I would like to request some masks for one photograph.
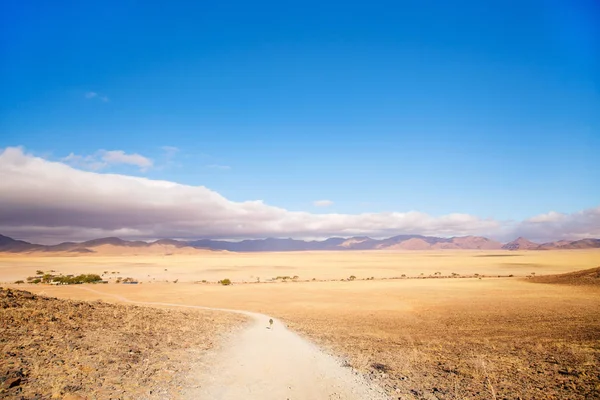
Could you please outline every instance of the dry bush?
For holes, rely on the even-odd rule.
[[[197,310],[182,311],[158,309],[147,307],[117,305],[100,302],[82,302],[35,296],[27,292],[0,288],[0,397],[9,399],[40,398],[60,398],[68,392],[100,399],[112,399],[174,398],[184,381],[192,363],[206,351],[214,346],[220,332],[242,321],[241,316]],[[7,389],[11,382],[19,383]]]

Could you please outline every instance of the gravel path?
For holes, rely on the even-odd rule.
[[[382,389],[372,384],[350,368],[343,367],[340,360],[325,353],[316,346],[289,330],[279,321],[275,319],[272,327],[269,326],[270,317],[262,314],[239,310],[224,309],[169,303],[131,301],[121,296],[115,296],[121,301],[136,304],[168,306],[203,309],[238,313],[250,317],[253,321],[248,326],[231,336],[220,352],[212,354],[207,364],[211,366],[210,371],[199,372],[199,385],[184,394],[187,399],[235,400],[242,399],[279,400],[388,400]],[[106,294],[92,289],[82,288],[104,295]]]

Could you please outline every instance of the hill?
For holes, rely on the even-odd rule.
[[[139,306],[65,300],[34,295],[30,292],[0,288],[0,334],[3,350],[0,360],[0,394],[7,399],[67,399],[67,395],[86,396],[69,398],[123,398],[123,392],[130,398],[147,398],[148,393],[154,393],[155,398],[174,398],[182,385],[186,384],[184,377],[196,359],[213,346],[218,335],[241,322],[241,317],[231,314],[197,310],[163,310]]]
[[[20,240],[16,240],[7,236],[0,235],[0,252],[23,252],[32,251],[43,248],[46,246],[36,245],[32,244],[28,242]]]
[[[581,249],[600,248],[600,239],[596,239],[588,238],[589,239],[574,240],[576,241],[563,240],[541,244],[537,249],[538,250],[567,249]]]
[[[370,250],[499,250],[535,250],[600,248],[600,239],[585,239],[573,241],[563,240],[539,245],[521,237],[505,244],[480,236],[467,236],[446,238],[420,235],[399,235],[384,239],[375,239],[364,236],[346,238],[334,237],[323,240],[308,241],[289,238],[248,239],[236,242],[230,241],[206,239],[188,241],[169,239],[162,239],[151,242],[137,241],[129,241],[114,237],[100,238],[79,243],[73,242],[66,242],[55,245],[40,245],[0,235],[0,252],[19,253],[61,253],[66,255],[85,254],[133,255],[140,254],[199,254],[205,251],[260,252]]]
[[[520,237],[502,246],[502,249],[509,250],[530,250],[537,249],[540,245],[522,237]]]
[[[576,285],[581,285],[600,286],[600,267],[563,274],[555,275],[537,276],[529,279],[531,281],[537,283],[557,284]]]

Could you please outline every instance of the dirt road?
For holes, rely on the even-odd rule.
[[[270,317],[262,314],[238,310],[221,309],[181,304],[131,301],[121,296],[114,296],[120,301],[136,304],[204,309],[238,313],[249,317],[252,321],[248,326],[231,336],[220,352],[211,354],[206,364],[211,368],[199,368],[196,387],[186,390],[184,398],[189,399],[233,400],[244,399],[277,400],[330,400],[381,400],[388,399],[381,388],[371,384],[360,375],[343,366],[340,360],[324,353],[317,347],[286,328],[280,321],[273,319],[272,328],[269,323]],[[106,296],[108,294],[86,288],[80,288]]]

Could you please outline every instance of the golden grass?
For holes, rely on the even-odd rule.
[[[103,278],[132,277],[144,282],[172,281],[178,278],[180,282],[202,280],[214,282],[226,278],[236,282],[266,281],[277,276],[299,276],[301,280],[343,279],[353,275],[360,279],[370,277],[381,278],[388,277],[432,275],[439,271],[444,275],[455,273],[466,275],[472,274],[525,276],[533,272],[537,274],[557,274],[595,267],[600,263],[600,249],[588,250],[536,251],[400,251],[394,252],[374,251],[261,253],[233,253],[207,252],[202,255],[181,255],[163,256],[151,255],[129,256],[102,256],[92,255],[61,257],[0,253],[0,282],[12,282],[34,274],[37,269],[55,269],[64,274],[119,272],[119,274],[108,274]]]
[[[190,311],[160,310],[144,307],[116,305],[99,302],[83,302],[30,296],[22,291],[0,290],[0,397],[8,399],[37,398],[60,398],[69,393],[104,399],[176,398],[182,384],[188,384],[191,365],[200,362],[202,355],[217,343],[220,333],[244,320],[236,315],[205,311]],[[11,379],[21,379],[12,387],[8,387]]]
[[[600,251],[496,252],[390,252],[229,254],[198,259],[175,257],[172,262],[139,258],[113,258],[128,275],[167,268],[168,279],[186,276],[178,284],[156,283],[128,286],[111,284],[93,286],[101,295],[74,287],[33,286],[31,290],[76,299],[118,301],[114,295],[140,301],[158,301],[258,311],[281,318],[297,331],[346,359],[348,363],[380,382],[391,395],[405,399],[472,399],[509,398],[586,399],[600,396],[600,291],[597,287],[535,284],[521,276],[565,273],[600,266]],[[279,275],[299,275],[301,279],[332,279],[325,282],[301,282],[254,284],[236,284],[226,287],[215,284],[195,284],[190,281],[230,278],[235,282]],[[451,279],[359,280],[367,277],[388,278],[405,274],[409,276],[432,275],[438,271],[444,274],[516,275],[512,278]],[[78,257],[65,264],[59,259],[47,259],[55,269],[78,268],[77,272],[94,272],[110,263],[110,259],[86,258],[91,264]],[[0,270],[6,272],[18,265],[32,269],[45,265],[41,259],[8,265],[4,258]],[[339,281],[351,275],[358,276],[356,281]]]

